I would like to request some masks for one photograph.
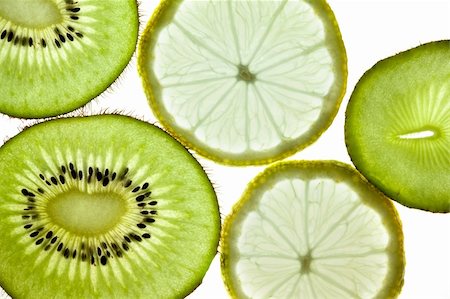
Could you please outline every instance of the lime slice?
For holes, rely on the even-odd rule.
[[[185,145],[195,150],[202,155],[221,163],[239,165],[267,163],[290,155],[315,141],[331,123],[337,111],[345,91],[347,71],[345,50],[334,15],[325,1],[167,1],[161,3],[146,28],[139,46],[138,66],[150,104],[157,117],[170,133],[176,137]]]
[[[380,61],[364,74],[353,91],[346,111],[345,136],[348,152],[357,169],[373,184],[391,198],[406,206],[428,211],[446,213],[450,213],[450,39],[425,44]]]
[[[225,283],[232,297],[239,298],[379,298],[392,298],[398,295],[403,284],[404,263],[403,236],[400,220],[391,201],[371,185],[356,171],[348,165],[333,161],[316,162],[293,161],[276,164],[268,168],[251,182],[240,201],[235,205],[231,214],[226,218],[222,238],[222,271]]]

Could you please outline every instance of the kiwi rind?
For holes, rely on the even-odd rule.
[[[39,118],[55,116],[72,111],[86,104],[104,91],[113,83],[126,67],[134,52],[137,41],[139,22],[138,10],[136,0],[97,1],[83,1],[61,0],[56,3],[63,16],[63,22],[43,28],[35,29],[16,25],[0,17],[0,37],[4,35],[0,42],[0,72],[2,96],[0,100],[0,112],[14,117],[31,118]],[[9,35],[18,37],[19,42],[15,43],[15,37],[8,40]]]
[[[450,153],[450,114],[448,100],[450,81],[450,40],[443,40],[424,44],[380,61],[365,73],[358,82],[351,96],[346,110],[345,129],[345,141],[350,158],[358,170],[373,184],[389,197],[405,206],[432,212],[446,213],[450,211],[450,188],[448,183],[450,179]],[[408,129],[420,130],[429,126],[438,133],[432,139],[400,141],[398,135],[408,133]]]
[[[0,193],[1,236],[0,241],[2,265],[0,272],[0,285],[14,298],[46,297],[63,298],[126,298],[130,297],[179,298],[191,293],[200,283],[216,252],[220,228],[220,219],[216,196],[211,184],[201,166],[186,149],[159,128],[142,121],[120,115],[102,115],[79,118],[63,118],[45,122],[32,126],[6,142],[0,149],[0,167],[2,175]],[[154,231],[148,240],[131,240],[127,256],[124,250],[122,258],[115,255],[101,266],[102,258],[96,260],[96,267],[78,258],[72,258],[73,250],[66,258],[65,249],[51,248],[47,257],[44,248],[46,240],[36,244],[43,235],[36,227],[26,228],[30,221],[21,217],[25,214],[29,214],[30,198],[36,201],[34,210],[43,211],[37,204],[40,190],[56,190],[62,183],[55,173],[64,174],[62,166],[66,165],[66,185],[70,179],[81,181],[79,175],[72,178],[71,169],[84,165],[84,180],[88,172],[86,166],[93,161],[104,171],[106,163],[118,167],[122,162],[129,166],[128,175],[139,177],[139,160],[143,167],[152,170],[152,177],[157,179],[145,187],[151,191],[158,213],[154,222],[148,224]],[[165,195],[164,190],[172,185],[177,186]],[[41,172],[49,180],[50,186],[40,177]],[[123,153],[124,157],[115,159],[113,153]],[[83,159],[81,152],[88,154],[90,159]],[[46,263],[58,262],[50,268]],[[31,237],[37,229],[39,236]],[[151,246],[145,246],[145,241],[149,241]],[[71,166],[69,160],[77,161]],[[112,169],[110,165],[109,177],[111,177]],[[135,198],[133,203],[141,203]],[[63,154],[65,147],[67,156]]]
[[[401,219],[392,201],[376,188],[351,166],[342,162],[333,160],[312,161],[308,160],[293,160],[273,163],[265,169],[249,182],[239,201],[234,204],[231,211],[225,219],[223,224],[220,241],[220,252],[222,277],[226,288],[232,299],[246,298],[240,283],[239,277],[232,273],[235,269],[236,257],[230,252],[236,249],[236,243],[243,220],[246,216],[248,211],[254,208],[255,203],[254,199],[261,195],[261,188],[270,186],[276,182],[277,176],[289,173],[301,179],[308,180],[316,178],[330,178],[338,182],[346,182],[353,190],[362,195],[360,200],[378,213],[383,220],[383,224],[392,234],[388,248],[395,258],[389,260],[388,272],[383,287],[375,298],[396,298],[400,293],[404,283],[405,264],[404,241]]]

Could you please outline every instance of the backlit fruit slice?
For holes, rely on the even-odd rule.
[[[347,65],[345,50],[337,24],[331,10],[324,0],[302,1],[176,1],[166,0],[161,3],[147,26],[139,46],[138,62],[139,70],[151,107],[162,124],[185,145],[195,150],[202,155],[221,163],[239,165],[267,163],[288,156],[314,142],[332,122],[345,92]]]
[[[128,63],[136,47],[138,31],[138,12],[136,0],[0,0],[0,112],[16,117],[39,118],[59,115],[73,110],[82,106],[100,94],[114,82]]]
[[[220,231],[220,217],[215,193],[203,169],[185,148],[163,131],[153,125],[128,117],[116,115],[103,115],[90,117],[59,119],[39,124],[25,130],[4,144],[0,149],[0,284],[13,298],[183,298],[199,285],[217,251]]]
[[[372,183],[391,198],[406,206],[434,212],[450,212],[450,39],[422,45],[379,62],[363,75],[352,94],[346,111],[345,136],[348,152],[357,169]]]
[[[403,236],[400,220],[392,202],[363,178],[357,171],[345,164],[334,161],[290,161],[270,166],[250,183],[240,201],[234,206],[231,214],[226,218],[221,240],[222,256],[222,272],[226,286],[233,298],[280,298],[329,299],[352,298],[395,298],[399,293],[403,284],[404,265]]]

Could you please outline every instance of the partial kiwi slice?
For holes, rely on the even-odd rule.
[[[2,93],[0,100],[0,112],[16,117],[37,118],[59,115],[73,110],[85,104],[105,90],[119,75],[128,63],[136,47],[138,31],[138,13],[136,0],[116,0],[112,1],[94,0],[0,0],[0,89]]]
[[[450,212],[450,39],[425,44],[380,61],[364,74],[353,91],[346,111],[345,136],[348,152],[357,169],[371,182],[391,198],[406,206],[434,212]]]
[[[402,288],[405,263],[401,223],[395,208],[389,199],[364,179],[353,167],[336,161],[289,161],[272,165],[250,182],[244,194],[225,221],[221,241],[221,257],[223,278],[232,298],[249,298],[258,299],[273,298],[336,299],[359,298],[396,298]]]
[[[220,227],[220,218],[215,193],[209,180],[202,168],[184,147],[157,127],[129,117],[114,115],[97,116],[60,119],[45,122],[26,129],[0,147],[0,259],[0,284],[13,298],[181,298],[193,291],[200,283],[217,251]]]

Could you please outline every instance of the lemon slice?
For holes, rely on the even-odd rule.
[[[147,26],[139,45],[138,66],[150,104],[157,117],[167,130],[184,144],[206,157],[225,164],[242,165],[268,163],[292,154],[315,141],[330,124],[336,114],[345,91],[347,72],[347,62],[344,46],[334,15],[325,1],[167,1],[160,4]]]
[[[295,161],[276,164],[268,168],[251,182],[240,201],[234,206],[233,211],[225,220],[221,244],[222,254],[221,258],[224,281],[233,298],[312,298],[331,299],[346,298],[393,298],[398,295],[403,284],[404,265],[403,236],[400,220],[391,201],[366,181],[356,170],[345,164],[334,161]]]

